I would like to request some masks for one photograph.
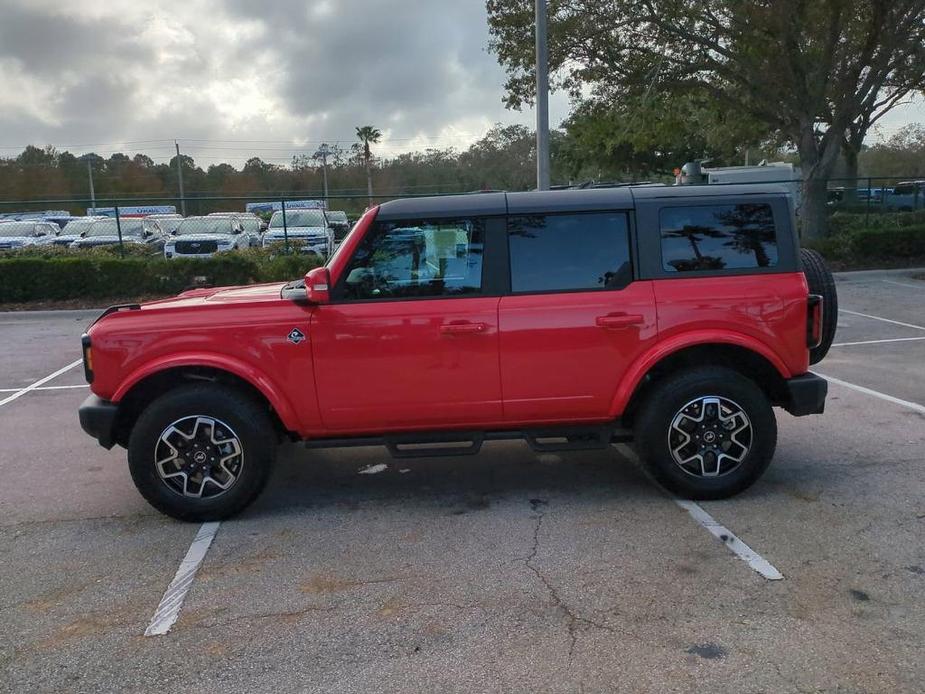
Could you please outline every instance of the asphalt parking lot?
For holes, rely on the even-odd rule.
[[[817,371],[834,380],[825,416],[796,419],[779,410],[780,441],[775,461],[759,484],[735,499],[698,506],[723,529],[714,533],[642,475],[627,450],[535,455],[522,443],[489,443],[476,458],[393,460],[380,448],[313,451],[287,445],[268,491],[243,516],[221,524],[169,634],[143,635],[200,527],[174,522],[150,509],[132,487],[122,450],[105,451],[80,431],[75,410],[88,392],[78,365],[24,393],[25,389],[79,359],[79,335],[96,312],[0,313],[0,691],[369,692],[583,692],[918,692],[925,682],[925,286],[908,273],[848,273],[838,278],[841,307],[836,345]],[[744,542],[784,579],[768,580],[730,550]],[[381,462],[389,467],[376,475],[357,472]]]

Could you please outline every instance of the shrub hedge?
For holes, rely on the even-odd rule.
[[[8,254],[0,258],[0,303],[14,303],[79,299],[125,299],[148,295],[173,295],[193,286],[211,285],[220,286],[291,280],[300,277],[310,269],[319,265],[317,257],[302,255],[278,255],[256,249],[239,253],[223,253],[208,259],[179,259],[167,260],[162,257],[140,257],[136,255],[121,258],[105,252],[75,253],[49,249],[43,252]]]
[[[906,225],[904,221],[894,226],[873,226],[858,228],[843,228],[822,239],[804,240],[803,245],[817,250],[829,259],[853,265],[869,265],[873,262],[880,261],[900,262],[905,259],[925,258],[925,216],[918,225]],[[916,213],[907,213],[896,217],[909,217]]]
[[[839,212],[833,213],[829,219],[829,232],[834,235],[869,230],[883,230],[925,226],[925,210],[917,210],[912,212],[900,212],[873,214],[868,215]]]

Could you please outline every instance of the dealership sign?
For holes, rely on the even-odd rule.
[[[118,208],[120,216],[129,216],[138,217],[156,214],[176,214],[176,207],[172,205],[151,205],[149,206],[121,206]],[[116,207],[91,208],[87,208],[87,215],[105,216],[112,217],[116,216]]]

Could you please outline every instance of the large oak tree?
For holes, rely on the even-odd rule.
[[[549,48],[552,85],[569,90],[575,100],[614,104],[625,98],[647,92],[676,97],[707,94],[730,113],[762,123],[770,137],[782,137],[799,151],[803,174],[802,224],[805,236],[818,236],[826,230],[826,185],[851,128],[873,122],[911,92],[922,89],[925,78],[925,0],[549,0]],[[507,101],[514,108],[534,98],[533,0],[487,0],[492,49],[508,72]]]

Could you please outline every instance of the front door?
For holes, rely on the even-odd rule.
[[[500,301],[499,320],[501,335],[500,356],[505,418],[513,424],[606,419],[619,383],[630,365],[655,341],[657,330],[656,311],[652,282],[633,281],[627,215],[624,211],[514,216],[509,221],[509,244],[512,292]]]
[[[333,290],[332,302],[318,307],[313,313],[310,332],[319,405],[324,426],[333,432],[357,434],[427,428],[444,429],[473,427],[502,418],[498,353],[498,296],[484,296],[482,278],[485,221],[480,219],[378,222],[364,239]]]

